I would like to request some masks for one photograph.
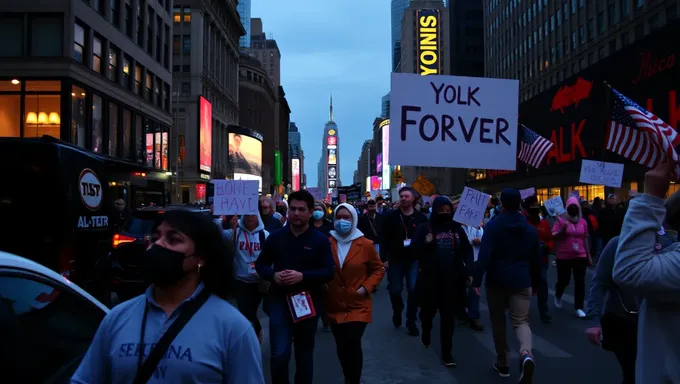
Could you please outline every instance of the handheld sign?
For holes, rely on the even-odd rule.
[[[212,180],[215,189],[213,211],[213,215],[258,215],[259,181],[255,180]]]
[[[622,181],[624,168],[624,164],[587,160],[583,159],[582,162],[580,177],[578,181],[585,184],[604,185],[609,187],[620,188]]]
[[[464,189],[454,216],[453,220],[460,223],[474,227],[479,227],[484,217],[485,212],[489,202],[490,196],[482,192],[466,187]]]
[[[532,188],[524,189],[519,191],[520,193],[521,199],[524,200],[528,197],[533,196],[536,194],[535,189],[534,187],[530,187]]]
[[[566,212],[564,206],[561,196],[556,196],[544,201],[544,205],[550,216],[556,217]]]
[[[420,166],[515,170],[517,159],[517,125],[519,80],[434,75],[428,76],[404,73],[391,73],[391,113],[389,133],[390,163],[405,166]]]

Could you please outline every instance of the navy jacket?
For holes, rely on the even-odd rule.
[[[480,287],[485,273],[487,287],[503,290],[518,290],[536,286],[540,280],[541,262],[541,249],[537,231],[531,226],[520,212],[501,212],[486,224],[475,269],[474,287]]]
[[[412,240],[418,226],[428,221],[427,217],[420,212],[415,210],[411,216],[405,216],[400,209],[396,209],[387,213],[381,218],[382,222],[381,239],[381,251],[384,247],[387,261],[401,262],[415,260],[417,256],[412,247],[404,247],[404,240],[407,238]]]

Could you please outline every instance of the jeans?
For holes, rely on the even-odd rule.
[[[526,351],[532,353],[532,333],[529,324],[529,312],[531,300],[530,288],[512,292],[505,290],[496,290],[487,286],[487,299],[494,343],[497,356],[497,364],[501,367],[509,367],[510,359],[509,348],[507,340],[507,331],[505,314],[507,309],[510,316],[511,324],[520,345],[519,352],[520,354]]]
[[[559,259],[556,261],[557,273],[557,281],[555,291],[555,295],[558,299],[562,297],[566,288],[569,284],[572,273],[574,278],[574,305],[576,310],[584,308],[585,292],[585,278],[587,266],[587,258],[583,257],[582,258],[566,259]]]
[[[234,286],[234,296],[239,310],[252,324],[256,334],[259,334],[262,328],[257,315],[260,304],[263,298],[263,294],[259,290],[259,283],[248,283],[236,280]]]
[[[331,325],[332,332],[334,337],[338,356],[345,380],[345,383],[352,384],[360,384],[363,365],[362,338],[367,325],[365,322],[346,322],[348,323],[334,324]]]
[[[547,277],[548,263],[546,263],[541,265],[541,279],[537,288],[537,293],[536,293],[539,312],[541,315],[548,314],[548,300],[549,296],[548,287]]]
[[[423,334],[430,334],[433,327],[433,319],[437,312],[439,312],[440,318],[440,342],[442,358],[446,358],[451,356],[452,348],[452,342],[455,325],[455,316],[457,306],[455,302],[455,288],[447,290],[439,289],[426,293],[426,297],[423,297],[420,314]]]
[[[318,316],[310,319],[303,320],[297,323],[293,323],[286,298],[278,296],[270,296],[269,307],[270,329],[269,327],[271,357],[270,365],[272,384],[289,384],[289,365],[292,347],[294,343],[296,370],[294,384],[312,384],[313,378],[313,355]]]
[[[407,310],[406,317],[407,325],[415,325],[418,311],[416,296],[414,292],[418,275],[418,262],[414,260],[409,261],[389,261],[389,267],[387,271],[388,279],[388,289],[394,314],[401,314],[404,308],[404,304],[402,294],[405,279],[407,290]]]
[[[623,384],[635,384],[635,370],[637,350],[637,324],[619,316],[613,313],[605,313],[600,319],[603,335],[602,345],[603,349],[610,351],[614,353],[621,368],[623,375]]]

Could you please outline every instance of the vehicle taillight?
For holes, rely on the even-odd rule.
[[[136,239],[133,237],[128,236],[119,234],[115,234],[113,237],[112,246],[113,248],[117,248],[121,244],[134,242]]]

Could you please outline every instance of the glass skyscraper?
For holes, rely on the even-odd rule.
[[[401,50],[400,46],[401,32],[401,24],[405,10],[409,7],[411,0],[392,0],[391,5],[391,41],[392,63],[392,72],[399,72],[400,66]]]
[[[246,33],[245,35],[240,37],[239,46],[248,48],[250,47],[251,31],[251,0],[240,0],[237,6],[237,10],[240,16],[243,27],[244,26]]]

